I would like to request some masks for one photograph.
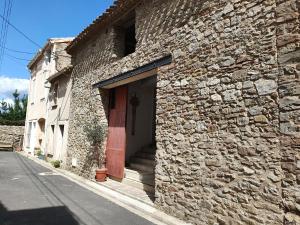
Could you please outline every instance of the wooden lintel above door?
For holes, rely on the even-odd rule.
[[[172,58],[171,54],[161,58],[153,61],[147,64],[141,66],[137,68],[126,72],[115,76],[106,80],[103,80],[99,82],[92,85],[93,88],[104,89],[108,89],[120,86],[142,79],[152,76],[157,75],[158,68],[172,63]]]
[[[101,88],[105,89],[109,89],[124,85],[132,82],[146,78],[152,76],[157,75],[157,68],[146,72],[144,72],[135,76],[127,78],[128,79],[121,80],[108,85]]]

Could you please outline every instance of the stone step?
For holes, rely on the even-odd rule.
[[[149,172],[139,171],[125,168],[125,176],[124,178],[136,181],[136,182],[140,182],[145,184],[154,186],[154,173]]]
[[[154,171],[154,166],[149,165],[145,165],[140,163],[131,162],[133,163],[130,163],[130,168],[134,169],[135,170],[147,172],[149,172],[153,173]]]
[[[137,152],[135,156],[141,158],[153,160],[155,160],[155,155],[154,154],[140,151],[141,152]]]
[[[155,165],[155,161],[150,159],[146,159],[138,157],[133,157],[130,162],[135,163],[139,163],[144,165],[148,165],[154,167]]]
[[[141,190],[145,190],[143,191],[154,193],[155,191],[155,189],[153,185],[150,185],[139,182],[128,178],[124,178],[122,181],[122,183],[126,184],[133,187],[137,188]]]

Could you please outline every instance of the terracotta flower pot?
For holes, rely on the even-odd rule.
[[[95,178],[98,182],[102,182],[106,181],[107,174],[107,170],[106,168],[102,168],[100,169],[96,169],[96,174]]]

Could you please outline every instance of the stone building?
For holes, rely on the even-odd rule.
[[[24,143],[24,150],[30,154],[34,154],[36,150],[40,149],[45,154],[54,155],[55,151],[60,156],[61,148],[64,149],[64,144],[57,144],[56,151],[51,147],[54,140],[55,142],[63,143],[63,140],[68,141],[57,131],[59,126],[55,127],[55,125],[60,117],[60,108],[66,108],[61,106],[61,99],[68,100],[64,102],[68,111],[69,100],[65,99],[64,96],[65,91],[61,90],[67,89],[66,84],[70,78],[64,79],[64,80],[60,89],[59,79],[69,70],[63,70],[71,64],[71,57],[66,53],[65,49],[72,39],[73,38],[50,38],[43,48],[35,56],[28,65],[31,72],[27,111],[25,126]],[[53,96],[58,100],[58,104],[54,105],[50,97]],[[57,136],[51,136],[53,133]],[[54,89],[57,91],[53,94]],[[53,84],[57,88],[53,88]],[[50,135],[52,139],[48,139]]]
[[[93,178],[96,167],[91,148],[83,128],[85,124],[96,118],[100,122],[108,125],[107,142],[102,146],[106,153],[106,163],[108,174],[121,180],[134,170],[145,172],[140,174],[154,190],[156,206],[168,213],[195,224],[300,224],[300,158],[299,151],[300,141],[299,118],[300,114],[299,85],[300,64],[299,5],[298,0],[210,0],[118,0],[115,4],[76,37],[66,49],[72,56],[74,69],[71,76],[73,80],[70,116],[67,166],[72,171],[86,177]]]

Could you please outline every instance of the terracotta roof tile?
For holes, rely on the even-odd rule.
[[[68,47],[66,48],[69,53],[77,46],[82,43],[98,31],[99,31],[99,28],[104,26],[111,22],[112,20],[116,18],[116,16],[125,11],[137,3],[141,1],[139,0],[116,0],[111,7],[107,9],[103,14],[99,16],[88,26],[80,33],[76,36],[74,40],[70,43]]]

